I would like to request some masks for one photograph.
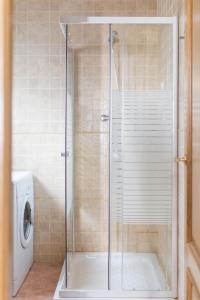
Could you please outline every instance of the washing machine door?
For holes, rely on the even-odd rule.
[[[31,203],[28,196],[26,196],[22,204],[21,209],[20,228],[20,234],[21,244],[23,248],[27,248],[29,244],[33,237],[33,210],[31,206]]]

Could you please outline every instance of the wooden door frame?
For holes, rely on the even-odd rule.
[[[186,48],[187,46],[186,52],[187,58],[186,56],[187,68],[187,95],[188,99],[187,104],[187,228],[186,237],[187,243],[193,242],[192,241],[192,48],[193,50],[192,43],[192,7],[192,0],[186,0],[186,15],[187,19],[186,24]]]
[[[193,101],[192,97],[193,81],[193,43],[193,0],[186,0],[187,8],[187,22],[186,26],[187,46],[187,91],[188,91],[187,95],[188,99],[187,106],[187,230],[186,235],[188,246],[191,247],[192,251],[197,253],[200,256],[199,250],[197,248],[194,241],[192,233],[192,176],[192,130],[193,132],[192,125],[192,109]]]
[[[11,246],[11,199],[10,195],[11,153],[11,73],[11,4],[11,0],[0,0],[0,72],[0,299],[6,300],[10,299],[10,268]]]
[[[192,227],[192,220],[193,216],[192,207],[193,203],[192,186],[192,146],[193,138],[192,140],[193,126],[193,122],[192,118],[193,110],[192,111],[193,105],[193,0],[186,0],[186,51],[187,55],[186,59],[187,63],[187,95],[188,99],[187,106],[187,222],[186,239],[187,243],[186,248],[186,269],[187,291],[187,300],[193,300],[193,291],[195,291],[200,300],[200,287],[199,282],[196,281],[200,278],[200,254],[195,242],[193,238]]]
[[[187,278],[187,300],[189,300],[193,299],[193,289],[195,290],[198,295],[198,298],[200,298],[200,294],[197,283],[196,282],[190,270],[188,268],[186,276]]]

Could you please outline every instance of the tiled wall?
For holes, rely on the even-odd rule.
[[[34,252],[35,260],[42,261],[62,261],[64,256],[64,162],[60,155],[64,148],[64,109],[65,87],[65,51],[64,40],[58,24],[60,15],[156,15],[156,0],[142,1],[138,0],[30,0],[14,0],[13,24],[14,40],[14,62],[13,119],[13,170],[29,170],[33,172],[35,184],[35,233]],[[83,226],[80,209],[77,210],[77,229],[80,225],[86,228],[91,228],[81,238],[78,230],[76,234],[78,241],[83,241],[78,247],[82,250],[85,244],[91,245],[90,233],[96,228],[99,219],[99,204],[101,208],[103,218],[105,218],[103,202],[99,202],[96,194],[94,208],[88,203],[81,203],[80,207],[85,205],[90,207],[90,215],[98,215],[95,219],[95,227],[93,223]],[[81,53],[85,60],[81,66],[80,75],[90,82],[93,72],[97,72],[99,67],[93,55]],[[94,144],[101,150],[101,158],[93,158],[103,160],[102,156],[104,144],[101,134],[91,135],[90,144],[95,154]],[[85,138],[81,133],[77,133],[78,143],[81,149],[88,149]],[[77,155],[81,168],[85,170],[88,166],[86,160]],[[84,76],[88,59],[91,63],[92,57],[96,63],[91,64],[91,68],[87,68],[88,75]],[[97,176],[92,179],[93,186],[98,183],[104,184]],[[97,109],[90,112],[91,121],[95,121]],[[79,175],[80,187],[77,192],[81,192],[84,185],[83,179]],[[80,114],[80,119],[77,120],[77,126],[83,125],[83,119]],[[100,236],[94,233],[95,238],[99,244]],[[90,178],[96,172],[95,168],[90,174]],[[88,92],[84,88],[81,93]],[[81,128],[86,131],[90,128]],[[92,194],[90,189],[87,194]],[[94,250],[96,244],[94,241]],[[98,161],[97,165],[102,162]],[[95,103],[91,104],[95,107]]]
[[[64,162],[60,155],[64,148],[64,110],[65,86],[64,41],[58,25],[58,16],[57,11],[52,8],[51,2],[47,0],[39,1],[34,1],[14,0],[13,33],[14,33],[13,54],[13,63],[14,67],[13,74],[13,163],[13,169],[18,170],[28,170],[32,172],[34,176],[35,192],[35,222],[34,259],[38,261],[48,261],[57,262],[63,260],[64,244]]]
[[[108,48],[106,47],[108,38],[108,28],[97,26],[72,26],[70,29],[70,34],[69,38],[70,44],[75,50],[75,111],[76,116],[75,129],[76,140],[75,175],[75,251],[107,251],[107,244],[108,238],[107,229],[108,219],[107,215],[108,199],[108,168],[107,164],[108,150],[108,125],[103,125],[100,121],[100,115],[103,113],[108,113]],[[150,90],[159,89],[161,86],[159,75],[160,65],[159,31],[154,25],[149,29],[138,26],[129,33],[127,27],[124,33],[132,47],[129,47],[129,70],[127,88],[136,90],[145,89]],[[160,227],[143,226],[139,231],[137,227],[129,231],[129,246],[127,250],[131,252],[131,244],[134,252],[136,248],[145,251],[148,247],[148,252],[155,251],[155,247],[150,245],[156,245],[156,251],[160,253],[162,241]],[[117,240],[112,241],[115,249],[118,238],[114,233],[113,238]],[[135,249],[135,233],[137,231],[137,245]],[[156,14],[156,10],[151,10],[149,15]],[[165,252],[161,255],[163,262]],[[113,26],[113,30],[118,29],[117,26]],[[146,237],[146,241],[139,236]],[[145,10],[142,14],[148,14]],[[130,39],[134,34],[134,40]],[[147,233],[145,236],[145,229],[146,228]],[[155,240],[151,241],[154,236]]]
[[[74,126],[75,144],[75,173],[74,202],[75,206],[74,213],[74,238],[76,251],[105,251],[107,244],[107,220],[108,186],[108,124],[101,122],[101,114],[108,112],[108,49],[107,45],[108,37],[108,26],[83,25],[85,26],[74,25],[69,28],[69,45],[74,51],[74,78],[75,82],[74,91],[74,116],[75,122]]]
[[[173,16],[178,16],[180,11],[180,9],[182,5],[182,0],[157,0],[157,15],[160,16],[166,16],[164,17]]]
[[[108,142],[108,123],[101,123],[101,114],[108,114],[109,110],[108,86],[109,80],[108,31],[108,26],[77,26],[75,25],[70,28],[69,42],[71,47],[74,48],[75,76],[75,186],[75,251],[107,251],[108,235],[108,216],[107,212],[108,204],[108,153],[109,149]],[[140,90],[144,89],[151,90],[160,88],[159,74],[160,62],[158,44],[159,35],[155,27],[143,30],[139,25],[136,29],[131,28],[130,34],[127,34],[130,28],[125,28],[126,37],[130,43],[131,36],[135,36],[134,40],[131,40],[131,47],[128,48],[129,68],[127,87],[125,88]],[[130,238],[130,244],[134,239],[134,229]],[[147,226],[149,234],[151,228]],[[155,227],[151,230],[155,233]],[[132,251],[136,249],[133,246]],[[142,233],[145,231],[141,229]]]
[[[139,16],[144,15],[153,16],[161,13],[157,6],[164,7],[171,4],[164,0],[30,0],[14,0],[14,82],[13,105],[13,144],[14,148],[13,167],[17,170],[29,170],[33,172],[35,183],[35,231],[34,252],[35,260],[39,261],[60,262],[64,259],[64,162],[60,155],[64,148],[64,111],[65,89],[65,47],[64,40],[58,24],[60,15],[116,15]],[[85,29],[77,38],[84,45],[83,50],[76,50],[76,65],[78,88],[76,96],[76,180],[76,201],[75,248],[80,251],[106,250],[107,244],[106,212],[107,208],[107,168],[105,164],[108,152],[107,145],[107,128],[99,122],[99,115],[107,109],[106,83],[107,59],[102,47],[105,36],[95,28],[89,30]],[[96,48],[89,47],[94,41],[95,37],[99,44]],[[102,39],[99,43],[99,33]],[[100,81],[101,85],[97,87]]]

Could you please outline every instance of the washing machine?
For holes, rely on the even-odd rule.
[[[32,265],[33,261],[33,240],[34,226],[33,222],[34,214],[34,202],[33,179],[33,175],[29,172],[13,172],[12,175],[13,201],[13,240],[12,273],[12,294],[14,297],[22,284]]]

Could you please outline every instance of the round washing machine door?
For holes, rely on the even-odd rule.
[[[20,233],[21,243],[23,248],[26,248],[32,239],[33,235],[33,212],[30,201],[28,196],[26,196],[22,204],[21,211],[20,229]]]

